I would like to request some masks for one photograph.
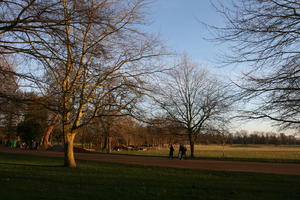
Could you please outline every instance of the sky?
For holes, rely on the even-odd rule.
[[[179,53],[187,53],[193,60],[205,65],[208,68],[217,73],[227,77],[229,79],[235,79],[242,70],[242,69],[235,66],[220,67],[216,67],[216,62],[215,62],[223,51],[228,51],[225,46],[221,46],[205,39],[209,37],[210,33],[201,22],[211,25],[221,26],[225,22],[217,12],[209,0],[155,0],[149,10],[149,17],[152,24],[148,27],[151,32],[159,34],[162,41],[164,41],[167,47]],[[263,131],[276,131],[276,128],[270,126],[270,123],[263,121],[250,121],[252,122],[233,123],[233,130]]]
[[[156,0],[152,5],[150,14],[151,14],[150,18],[153,22],[150,27],[156,32],[158,32],[164,41],[166,41],[167,45],[178,51],[186,51],[195,59],[205,61],[212,59],[216,50],[215,45],[205,40],[204,37],[208,36],[208,32],[204,26],[198,21],[202,21],[209,24],[222,24],[222,20],[216,13],[209,0]]]

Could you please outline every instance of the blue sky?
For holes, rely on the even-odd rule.
[[[231,78],[233,78],[241,71],[235,66],[231,66],[224,68],[216,67],[217,60],[224,50],[226,52],[225,46],[219,44],[213,43],[204,38],[211,38],[210,32],[207,29],[201,22],[203,22],[210,25],[221,26],[224,22],[223,18],[219,15],[217,13],[215,9],[209,0],[155,0],[152,5],[149,11],[150,17],[149,17],[152,22],[150,26],[150,31],[159,34],[161,38],[169,48],[179,53],[186,52],[194,60],[209,67],[215,72]]]
[[[159,33],[168,46],[178,51],[187,51],[194,59],[206,61],[214,58],[217,47],[211,43],[203,39],[204,37],[208,36],[208,32],[206,29],[198,20],[205,22],[205,23],[218,25],[222,24],[222,18],[217,15],[209,0],[156,0],[152,5],[150,19],[154,22],[151,26],[152,30]]]
[[[199,21],[212,25],[222,25],[224,22],[221,16],[216,13],[215,8],[211,5],[210,0],[155,0],[151,6],[149,12],[152,23],[149,28],[151,32],[160,34],[161,39],[165,42],[166,46],[179,53],[186,52],[194,60],[207,66],[219,74],[225,75],[229,78],[235,79],[235,78],[243,67],[239,68],[231,66],[223,68],[219,68],[215,67],[214,62],[218,57],[222,51],[228,51],[225,46],[221,46],[203,39],[209,37],[209,32]],[[269,123],[262,121],[253,121],[249,123],[234,123],[234,129],[238,130],[245,129],[251,131],[257,130],[258,131],[274,131],[277,129],[270,127]]]

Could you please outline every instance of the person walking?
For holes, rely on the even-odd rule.
[[[181,143],[179,147],[178,157],[181,161],[182,158],[183,148],[183,146]]]
[[[182,147],[181,160],[183,157],[186,161],[187,159],[186,153],[187,149],[183,144]]]
[[[169,149],[169,157],[167,158],[172,159],[173,159],[173,155],[175,148],[174,150],[173,144],[170,144]]]
[[[180,144],[178,157],[181,161],[183,157],[185,160],[187,159],[186,154],[187,148],[182,144]]]

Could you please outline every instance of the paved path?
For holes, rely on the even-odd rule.
[[[94,153],[76,153],[75,155],[76,159],[85,160],[89,160],[105,162],[121,163],[134,164],[148,166],[158,166],[178,168],[203,169],[202,170],[228,171],[245,172],[267,173],[271,174],[281,174],[300,175],[300,164],[274,163],[252,162],[230,161],[203,160],[181,160],[175,159],[171,160],[167,158],[157,157],[132,156],[120,155],[102,154]],[[34,151],[14,149],[0,147],[0,152],[5,152],[21,154],[28,154],[44,156],[53,157],[63,157],[63,152],[38,151]],[[0,161],[1,163],[1,156]]]

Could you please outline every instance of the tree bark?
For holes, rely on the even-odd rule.
[[[107,143],[107,153],[111,153],[111,138],[109,135],[107,138],[108,142]]]
[[[49,140],[51,134],[53,130],[58,119],[58,115],[55,115],[51,121],[49,125],[44,134],[42,141],[42,149],[47,149],[50,145],[51,147],[51,142]]]
[[[47,149],[50,145],[51,147],[51,142],[49,140],[51,134],[54,127],[54,125],[49,125],[45,132],[43,137],[42,139],[42,143],[41,148],[43,149]]]
[[[107,137],[105,134],[104,138],[103,143],[102,151],[105,152],[107,148]]]
[[[194,158],[194,138],[192,134],[190,132],[189,137],[190,147],[191,155],[190,153],[191,158]]]
[[[75,168],[76,166],[76,162],[75,160],[73,148],[74,148],[74,141],[76,134],[71,132],[70,133],[66,133],[64,137],[64,166],[66,167]]]
[[[107,153],[111,153],[111,136],[110,138],[109,134],[106,134],[104,139],[104,143],[103,150],[104,151]]]

